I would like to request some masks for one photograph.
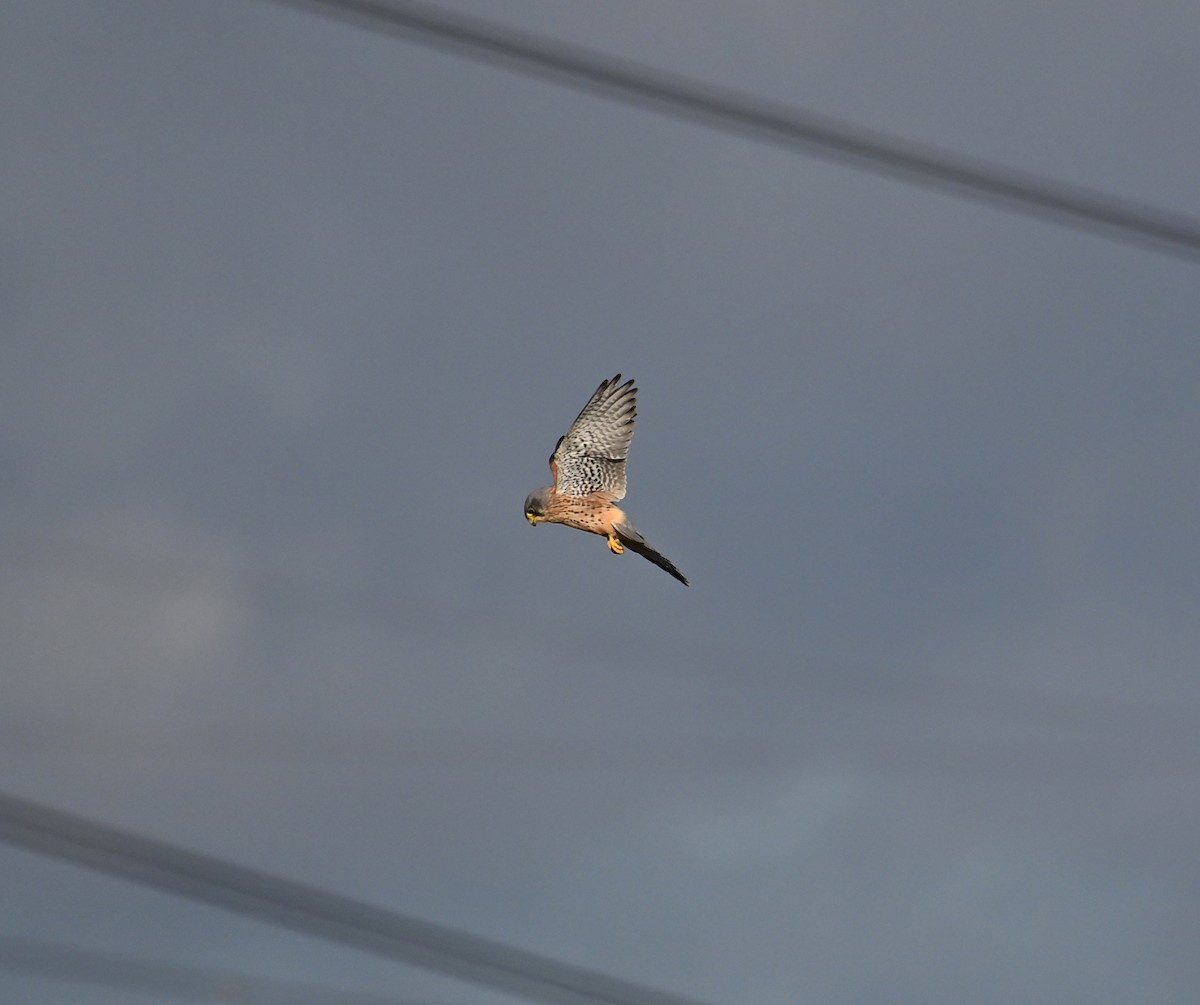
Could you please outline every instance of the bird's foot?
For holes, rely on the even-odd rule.
[[[607,541],[609,549],[616,555],[620,555],[624,553],[624,547],[616,536],[615,534],[609,534]]]

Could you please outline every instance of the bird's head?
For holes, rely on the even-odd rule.
[[[549,502],[549,487],[542,487],[529,494],[524,505],[524,513],[531,526],[535,526],[546,514]]]

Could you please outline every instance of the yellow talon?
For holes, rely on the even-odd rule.
[[[608,546],[613,553],[620,556],[624,551],[624,547],[615,535],[610,534],[608,537]]]

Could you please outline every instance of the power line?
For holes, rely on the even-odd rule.
[[[81,865],[282,927],[551,1005],[703,1005],[696,1000],[629,982],[302,884],[183,849],[0,793],[0,841]]]
[[[1023,172],[852,125],[839,120],[612,57],[584,48],[410,0],[271,0],[277,4],[304,9],[483,62],[493,64],[721,130],[780,145],[1010,210],[1193,260],[1200,258],[1200,219],[1093,190]]]
[[[242,1005],[429,1005],[395,996],[328,987],[294,981],[274,980],[125,955],[102,952],[30,939],[0,938],[0,970],[45,979],[194,1001],[227,1003],[236,1001]]]

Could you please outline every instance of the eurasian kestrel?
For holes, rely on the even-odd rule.
[[[626,461],[635,425],[637,389],[632,379],[619,386],[621,373],[601,383],[564,436],[560,437],[549,462],[554,484],[535,490],[525,500],[524,513],[532,526],[540,522],[558,523],[606,537],[611,551],[620,556],[626,547],[652,562],[687,586],[689,582],[669,560],[651,548],[623,511],[614,504],[626,495]]]

